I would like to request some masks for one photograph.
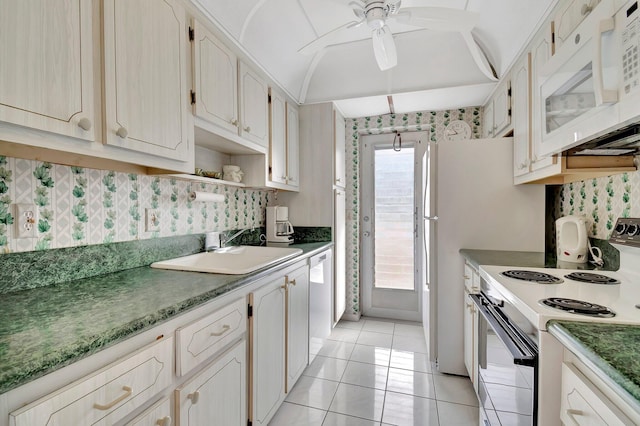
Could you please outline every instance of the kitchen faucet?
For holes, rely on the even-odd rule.
[[[242,229],[237,232],[231,236],[227,238],[225,238],[221,236],[220,241],[220,247],[222,248],[226,247],[228,243],[245,232],[249,230],[248,228],[246,229]],[[253,228],[251,228],[251,231],[253,231]]]

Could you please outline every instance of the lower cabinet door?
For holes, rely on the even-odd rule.
[[[287,310],[287,371],[286,392],[290,392],[298,379],[308,364],[309,353],[309,272],[308,265],[296,270],[287,277],[288,287]]]
[[[242,340],[189,381],[176,390],[176,417],[180,426],[238,426],[247,424],[246,349],[246,341]]]
[[[253,312],[251,332],[252,345],[251,354],[252,369],[251,380],[252,404],[251,417],[253,426],[267,425],[280,406],[285,397],[285,282],[284,275],[266,283],[252,294],[250,299],[253,306]]]

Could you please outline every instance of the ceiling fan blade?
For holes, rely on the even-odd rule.
[[[365,21],[351,21],[328,32],[312,41],[297,51],[304,55],[311,55],[315,53],[325,47],[335,43],[339,39],[341,34],[345,31],[351,28],[361,25]]]
[[[391,31],[386,24],[382,28],[374,30],[372,33],[373,49],[377,63],[381,71],[384,71],[394,67],[397,65],[397,55],[395,43]]]
[[[408,7],[402,9],[394,18],[400,22],[437,31],[469,31],[474,28],[477,23],[479,17],[479,13],[459,9],[435,7]]]
[[[474,60],[482,73],[486,76],[493,81],[498,81],[499,79],[496,72],[494,67],[492,66],[484,52],[475,40],[473,36],[470,31],[462,31],[461,33],[465,42],[467,45],[471,55]]]

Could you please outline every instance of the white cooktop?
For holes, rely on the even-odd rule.
[[[511,303],[535,326],[541,330],[546,330],[546,325],[549,320],[554,319],[577,321],[593,321],[611,323],[640,324],[640,310],[634,306],[640,303],[640,282],[639,278],[613,271],[580,271],[584,272],[592,272],[612,277],[622,281],[617,285],[607,285],[583,283],[568,279],[564,276],[577,271],[570,269],[558,269],[499,266],[480,266],[480,275],[491,287],[499,292],[503,299]],[[541,305],[538,301],[551,297],[559,297],[576,299],[605,306],[614,311],[617,315],[612,318],[591,317],[572,313]],[[541,284],[504,277],[500,272],[517,269],[527,270],[551,274],[564,280],[562,284]]]

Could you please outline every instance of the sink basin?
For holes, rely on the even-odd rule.
[[[249,273],[262,268],[301,254],[303,250],[291,248],[252,246],[236,246],[219,249],[212,252],[203,252],[192,255],[167,260],[153,263],[151,267],[155,268],[199,272],[237,275]]]

